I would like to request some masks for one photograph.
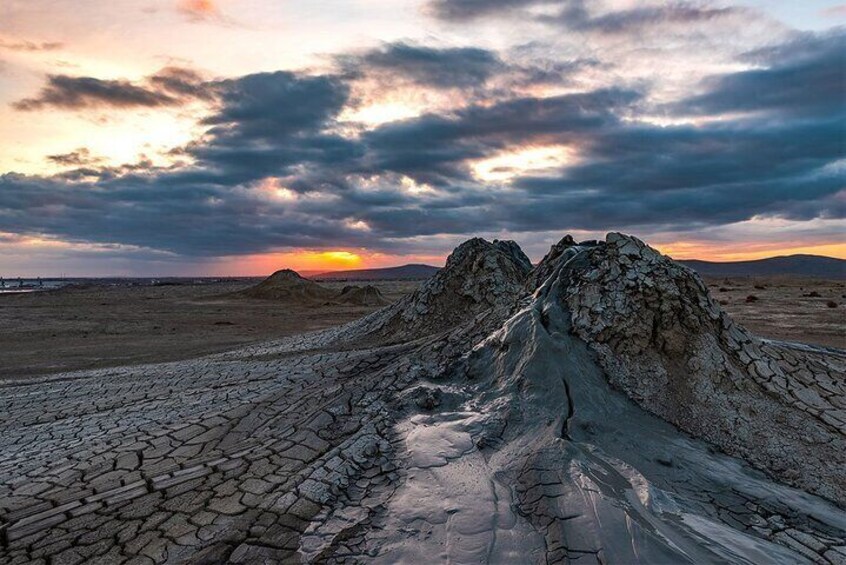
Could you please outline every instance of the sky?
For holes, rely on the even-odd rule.
[[[846,4],[819,0],[658,1],[654,0],[123,0],[2,0],[0,18],[0,276],[86,276],[263,275],[283,267],[312,271],[385,266],[414,262],[440,264],[455,245],[473,236],[516,240],[535,261],[566,233],[588,240],[612,231],[633,233],[672,257],[738,261],[797,252],[846,257]]]

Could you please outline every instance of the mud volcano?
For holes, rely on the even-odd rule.
[[[252,298],[295,302],[301,304],[308,304],[323,303],[331,300],[335,297],[335,293],[310,280],[303,278],[295,271],[287,269],[277,271],[257,285],[243,291],[243,295]]]
[[[343,288],[337,298],[339,302],[347,304],[363,306],[384,306],[390,304],[390,301],[385,298],[379,289],[371,285],[359,286],[350,285]]]
[[[846,563],[846,352],[759,339],[731,321],[711,297],[696,274],[631,237],[612,233],[603,241],[577,243],[567,236],[534,268],[515,243],[472,239],[456,249],[440,272],[407,298],[346,326],[191,361],[60,375],[49,380],[11,383],[0,401],[0,512],[3,562],[54,561],[233,563],[279,562],[474,563]]]

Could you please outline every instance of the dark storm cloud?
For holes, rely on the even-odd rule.
[[[288,168],[314,162],[328,165],[351,158],[357,150],[357,144],[337,135],[324,133],[346,102],[349,94],[347,85],[336,77],[326,76],[303,76],[288,72],[277,72],[251,75],[217,83],[222,108],[204,121],[211,126],[203,141],[192,145],[187,150],[206,170],[186,174],[190,178],[208,178],[231,183],[245,182],[273,175],[285,175]]]
[[[162,69],[147,79],[151,87],[176,97],[202,99],[212,99],[215,93],[213,89],[196,70],[186,68],[169,66]]]
[[[516,86],[530,86],[535,85],[564,86],[573,84],[575,75],[587,69],[594,69],[609,68],[613,65],[605,63],[595,58],[578,58],[564,61],[536,61],[532,66],[512,67],[513,77],[512,83]]]
[[[177,100],[168,95],[131,84],[127,81],[103,80],[91,77],[73,77],[62,75],[48,75],[48,83],[36,97],[20,100],[12,105],[17,109],[23,111],[32,111],[47,107],[55,107],[65,109],[76,109],[97,106],[110,106],[119,108],[134,107],[151,107],[175,104]]]
[[[540,0],[432,0],[429,4],[430,11],[439,19],[461,21],[511,11],[515,9],[542,3],[556,3],[555,1],[547,2]]]
[[[746,220],[756,215],[771,215],[797,220],[846,217],[846,205],[842,197],[846,184],[841,166],[833,164],[846,158],[846,108],[841,101],[844,90],[843,32],[821,36],[807,35],[781,46],[743,56],[767,67],[713,77],[704,82],[708,90],[672,106],[672,110],[686,114],[751,112],[753,117],[737,117],[697,126],[658,127],[644,123],[616,124],[590,131],[580,163],[568,167],[557,177],[519,179],[513,185],[525,192],[511,219],[514,224],[552,226],[561,210],[579,210],[577,214],[565,216],[569,226],[586,229],[602,229],[607,225],[658,226],[684,230],[693,225],[711,226]]]
[[[374,78],[379,81],[382,89],[389,88],[409,82],[426,89],[462,89],[469,98],[483,99],[496,91],[510,94],[509,88],[545,85],[555,85],[560,86],[572,84],[574,76],[585,69],[602,67],[602,63],[596,58],[576,58],[568,60],[551,60],[529,52],[531,45],[513,50],[516,59],[529,62],[512,62],[504,60],[497,52],[473,47],[443,48],[420,46],[400,42],[387,44],[378,49],[355,55],[343,55],[335,58],[346,79]]]
[[[271,138],[316,130],[322,127],[341,110],[348,96],[348,88],[345,83],[331,76],[304,76],[289,72],[280,72],[255,74],[218,83],[221,93],[222,108],[204,122],[221,127],[212,131],[213,135],[232,135],[250,139]]]
[[[597,14],[592,12],[589,1],[581,0],[433,0],[429,3],[430,11],[437,17],[444,20],[460,22],[480,17],[497,15],[502,16],[508,15],[516,10],[536,6],[557,7],[558,13],[554,15],[539,15],[534,17],[540,21],[578,31],[608,34],[619,34],[638,31],[648,28],[672,25],[682,25],[708,22],[731,16],[746,14],[746,10],[734,7],[726,7],[714,8],[695,3],[679,1],[652,6],[643,6]]]
[[[807,68],[818,70],[802,77],[828,77],[838,62],[838,38],[808,35],[797,44],[744,56],[762,68],[714,77],[703,84],[704,91],[667,109],[682,112],[727,112],[725,119],[697,125],[659,126],[636,119],[649,104],[648,93],[618,87],[543,98],[526,97],[484,101],[449,112],[389,123],[347,138],[336,132],[338,116],[349,102],[349,76],[315,76],[286,72],[256,74],[210,84],[220,107],[206,121],[208,133],[180,151],[193,165],[167,170],[148,163],[118,168],[99,168],[88,165],[49,179],[10,174],[0,177],[0,232],[49,235],[72,241],[125,244],[197,257],[260,252],[281,247],[361,246],[379,250],[408,249],[412,237],[501,231],[532,232],[579,228],[588,230],[649,228],[654,231],[715,227],[761,215],[794,219],[845,218],[843,170],[835,164],[846,157],[843,108],[833,108],[827,95],[814,94],[789,105],[793,92],[788,74]],[[473,175],[472,160],[550,143],[574,146],[577,160],[542,177],[527,174],[508,183],[482,183]],[[768,96],[729,96],[735,88],[750,93],[758,83]],[[159,92],[178,92],[180,87],[161,85]],[[416,190],[408,190],[409,177],[419,184]],[[737,117],[738,108],[754,113]]]
[[[571,0],[557,16],[543,19],[551,22],[558,23],[570,29],[580,31],[597,32],[605,34],[622,34],[650,27],[658,27],[670,25],[686,25],[707,22],[731,16],[744,14],[745,10],[733,7],[719,8],[711,8],[685,2],[673,2],[658,6],[644,6],[593,16],[587,8],[587,3],[579,0]]]
[[[672,108],[675,112],[695,114],[714,114],[734,112],[776,111],[782,114],[809,115],[831,115],[843,112],[846,89],[846,32],[841,30],[821,37],[808,35],[784,45],[747,54],[743,59],[769,65],[765,67],[712,78],[705,81],[706,91],[702,94],[684,101]]]
[[[362,136],[369,150],[368,163],[373,172],[388,170],[405,174],[423,182],[441,184],[455,179],[469,180],[465,162],[469,159],[477,159],[500,150],[529,141],[554,141],[564,139],[573,142],[608,124],[619,121],[615,111],[620,111],[640,99],[640,94],[631,90],[610,89],[544,98],[523,98],[486,106],[471,106],[448,116],[430,115],[381,127]]]
[[[22,111],[33,111],[51,107],[68,110],[76,110],[88,108],[107,107],[123,109],[134,108],[173,106],[179,105],[192,98],[206,99],[212,96],[209,84],[201,81],[199,76],[192,70],[169,67],[137,84],[124,80],[105,80],[92,77],[76,77],[64,75],[48,75],[47,83],[35,97],[21,100],[12,104],[15,109]]]
[[[115,168],[80,168],[49,179],[10,174],[0,177],[0,227],[15,233],[53,233],[69,241],[113,242],[199,256],[263,251],[269,246],[330,245],[353,245],[360,238],[355,231],[343,226],[344,214],[339,210],[318,216],[296,210],[292,204],[276,201],[256,188],[255,183],[269,176],[286,176],[296,171],[302,193],[324,188],[337,180],[335,175],[322,173],[334,163],[351,160],[356,144],[324,131],[343,107],[348,95],[347,85],[333,77],[278,72],[251,75],[214,84],[221,105],[218,111],[204,121],[211,127],[203,138],[185,148],[182,153],[197,161],[194,167],[175,170],[153,168],[151,163]]]
[[[842,118],[815,122],[788,123],[774,126],[763,122],[701,127],[664,127],[644,126],[617,128],[597,136],[585,163],[569,168],[556,178],[523,178],[515,185],[525,191],[526,202],[535,202],[523,208],[527,221],[540,221],[548,209],[571,208],[582,212],[568,219],[583,229],[599,229],[602,223],[678,225],[693,221],[712,225],[749,219],[752,215],[771,213],[794,219],[813,211],[812,217],[842,217],[844,210],[834,197],[844,186],[842,175],[824,169],[826,165],[846,156],[840,137],[843,125]]]
[[[460,48],[436,48],[410,45],[405,43],[393,43],[360,56],[345,56],[341,58],[342,65],[353,72],[380,72],[404,77],[419,84],[436,88],[469,87],[481,85],[494,75],[505,70],[505,65],[496,54],[488,50],[468,47]]]

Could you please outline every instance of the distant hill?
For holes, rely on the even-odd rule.
[[[434,275],[440,268],[433,266],[422,264],[409,264],[396,267],[327,272],[311,276],[310,278],[318,280],[327,280],[331,279],[338,280],[360,281],[367,280],[422,280],[427,279]]]
[[[679,261],[704,276],[802,276],[832,279],[846,279],[846,260],[823,256],[798,254],[787,256],[781,256],[757,260],[732,262],[715,262],[696,260],[685,260]]]
[[[846,260],[823,256],[798,254],[787,256],[781,256],[757,260],[730,262],[716,262],[697,260],[683,260],[679,261],[704,276],[802,276],[831,279],[846,280]],[[315,280],[343,280],[354,281],[377,280],[423,280],[433,276],[440,268],[423,264],[409,264],[396,267],[339,271],[309,274],[308,278]]]
[[[276,272],[258,284],[242,291],[238,294],[251,298],[268,299],[291,302],[303,305],[308,304],[321,304],[335,298],[335,292],[321,286],[314,281],[303,278],[295,271],[288,269],[283,269]]]

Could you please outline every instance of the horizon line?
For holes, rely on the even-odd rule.
[[[0,275],[0,280],[7,281],[16,281],[20,279],[31,280],[35,279],[50,280],[79,279],[124,279],[128,280],[173,279],[229,279],[265,277],[281,270],[290,269],[301,275],[307,273],[306,277],[334,273],[388,270],[414,265],[439,269],[445,265],[434,265],[427,263],[416,263],[415,262],[382,267],[371,267],[336,269],[295,269],[288,266],[281,266],[268,273],[254,274],[238,274],[216,275],[212,274],[156,275],[99,274],[83,275],[70,275],[60,274],[55,276],[41,275],[16,275],[10,276]],[[752,259],[729,260],[725,261],[691,258],[677,259],[666,253],[661,253],[679,262],[698,262],[727,265],[745,263],[758,262],[776,259],[796,257],[812,257],[846,262],[846,258],[825,255],[806,253],[784,254]],[[533,267],[537,265],[540,261],[532,262]]]

